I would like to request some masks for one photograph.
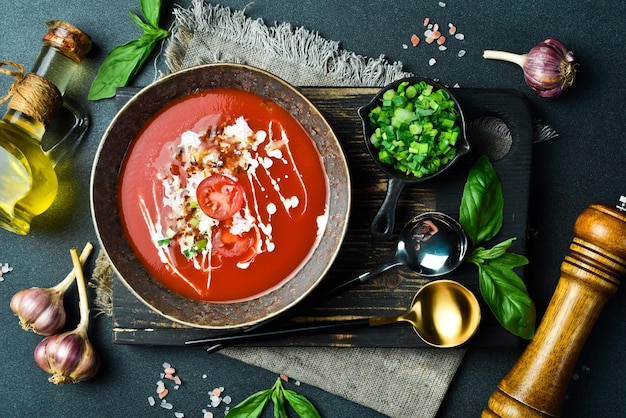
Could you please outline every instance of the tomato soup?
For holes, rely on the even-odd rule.
[[[118,198],[124,230],[135,254],[152,277],[179,294],[194,299],[213,302],[232,302],[254,298],[276,288],[289,279],[308,258],[324,233],[328,215],[328,183],[321,157],[313,140],[294,117],[274,102],[247,91],[223,88],[188,95],[171,103],[152,118],[133,141],[122,167]]]

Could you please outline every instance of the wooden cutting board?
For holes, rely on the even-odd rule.
[[[388,242],[378,242],[369,235],[369,224],[381,205],[386,191],[387,179],[372,161],[364,145],[361,123],[356,110],[370,101],[378,88],[301,87],[300,91],[316,105],[332,127],[344,150],[350,171],[353,196],[351,213],[346,236],[337,258],[318,290],[323,290],[380,266],[394,257],[398,232],[414,216],[425,211],[439,210],[458,219],[462,193],[469,169],[479,154],[472,152],[449,171],[428,183],[407,186],[399,199],[394,236]],[[496,118],[505,123],[510,135],[512,145],[507,155],[492,163],[501,178],[505,202],[503,227],[494,243],[516,236],[511,251],[524,254],[525,248],[533,127],[531,113],[524,94],[511,90],[455,89],[455,93],[465,112],[467,123],[477,127],[486,118]],[[400,314],[409,308],[413,296],[426,281],[404,267],[388,271],[328,301],[321,302],[318,307],[290,321],[300,324],[323,320],[330,321],[373,316]],[[113,341],[120,344],[181,345],[187,340],[226,334],[219,330],[194,329],[168,320],[155,313],[134,296],[117,277],[113,284]],[[351,329],[346,332],[275,339],[246,345],[283,346],[400,347],[427,347],[407,323],[374,328]],[[478,332],[466,346],[471,347],[517,346],[521,341],[503,329],[483,303],[478,288],[478,274],[475,266],[466,263],[447,277],[462,283],[473,291],[482,304],[482,321]],[[482,146],[499,147],[506,137],[488,131],[484,134],[480,133],[468,136],[471,145]],[[133,94],[133,90],[127,90],[116,99],[123,102]],[[524,272],[521,268],[518,272],[524,280]]]

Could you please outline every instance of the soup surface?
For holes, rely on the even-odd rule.
[[[171,103],[148,122],[133,142],[122,167],[118,198],[124,230],[135,254],[150,274],[168,288],[189,298],[214,302],[231,302],[253,298],[278,287],[292,276],[313,251],[326,227],[328,207],[328,182],[320,155],[314,142],[297,120],[278,104],[250,92],[227,88],[222,88],[189,95]]]

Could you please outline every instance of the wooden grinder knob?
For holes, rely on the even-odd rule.
[[[561,267],[561,274],[556,289],[533,339],[501,382],[489,399],[487,408],[482,412],[482,417],[558,417],[562,408],[567,388],[580,352],[606,301],[616,292],[622,277],[626,275],[626,212],[602,205],[590,205],[577,219],[574,229],[575,237],[570,246],[571,253],[565,257]]]

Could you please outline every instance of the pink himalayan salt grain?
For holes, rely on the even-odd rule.
[[[423,26],[425,27],[429,25],[430,20],[431,19],[427,17],[424,19]]]
[[[411,38],[411,42],[413,46],[413,47],[417,47],[420,42],[420,38],[415,34],[413,34]]]
[[[168,389],[164,388],[161,392],[158,392],[158,395],[160,399],[164,399],[168,394],[169,393]]]
[[[175,370],[173,367],[168,367],[164,369],[164,373],[167,375],[174,375],[176,371]]]
[[[5,264],[0,263],[0,281],[4,281],[3,276],[8,273],[9,273],[14,269],[7,263],[3,263]]]

